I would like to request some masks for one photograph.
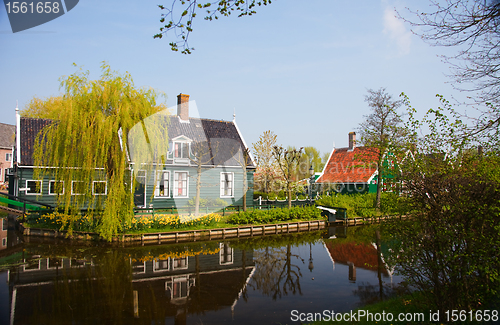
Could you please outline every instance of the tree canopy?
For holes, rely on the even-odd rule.
[[[57,168],[35,168],[35,177],[49,176],[65,183],[58,196],[58,203],[64,208],[66,213],[72,213],[73,217],[83,208],[100,212],[93,214],[96,227],[100,235],[109,240],[119,231],[122,223],[130,221],[133,207],[131,164],[128,155],[127,138],[129,130],[152,114],[166,110],[166,106],[158,102],[159,93],[151,89],[139,89],[135,87],[131,76],[127,73],[122,75],[112,69],[103,62],[101,78],[97,80],[88,80],[89,72],[81,70],[61,79],[62,97],[50,98],[43,102],[33,100],[26,113],[35,117],[47,117],[57,120],[39,134],[34,156],[35,166],[48,166]],[[68,220],[69,231],[72,221]],[[147,147],[142,148],[147,151]]]
[[[402,199],[409,208],[404,213],[411,214],[411,218],[388,225],[390,253],[386,260],[395,264],[398,272],[403,275],[410,286],[420,291],[426,302],[442,311],[453,309],[473,310],[489,308],[497,299],[500,286],[498,248],[500,244],[499,228],[500,188],[498,164],[499,157],[495,152],[482,150],[476,138],[467,133],[468,128],[447,100],[441,97],[441,107],[429,110],[422,119],[418,120],[408,98],[403,96],[404,105],[408,107],[409,117],[405,125],[408,132],[408,141],[413,147],[413,156],[401,162]]]
[[[280,146],[275,145],[273,148],[273,156],[276,161],[278,165],[282,175],[286,183],[286,187],[288,200],[288,208],[291,208],[291,196],[294,177],[297,173],[297,169],[299,165],[301,156],[302,156],[303,152],[302,153],[303,148],[298,149],[292,148],[286,149]]]
[[[271,184],[276,177],[278,167],[273,154],[273,148],[276,144],[278,136],[269,130],[262,134],[257,142],[252,144],[253,154],[257,163],[257,170],[255,182],[256,188],[268,194],[271,190]]]
[[[371,109],[371,114],[364,116],[365,120],[359,125],[359,130],[361,137],[361,141],[364,145],[378,149],[377,170],[378,170],[377,179],[377,192],[375,204],[376,208],[380,206],[381,189],[382,187],[383,161],[384,157],[388,152],[389,147],[392,147],[394,151],[398,144],[403,138],[403,130],[402,125],[403,121],[397,112],[398,107],[401,105],[401,101],[392,99],[392,95],[388,94],[385,88],[381,88],[376,90],[369,89],[365,99]]]

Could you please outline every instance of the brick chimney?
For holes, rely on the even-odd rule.
[[[180,93],[177,97],[177,114],[182,121],[189,121],[189,95]]]
[[[356,147],[356,133],[354,132],[350,132],[349,135],[349,145],[348,150],[351,151]]]

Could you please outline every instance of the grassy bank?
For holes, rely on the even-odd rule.
[[[431,308],[422,300],[418,294],[408,295],[396,297],[378,303],[366,306],[350,311],[352,312],[336,315],[329,315],[330,318],[337,318],[333,320],[328,320],[328,317],[323,317],[323,321],[315,321],[311,318],[311,322],[305,322],[314,325],[339,324],[412,324],[435,324],[440,322],[430,321],[431,311],[434,318],[436,310]],[[443,315],[441,315],[441,324],[443,321]]]
[[[362,217],[360,218],[377,217],[383,215],[401,215],[407,213],[406,205],[406,199],[393,193],[382,193],[381,200],[380,209],[373,208],[376,196],[375,192],[366,194],[337,194],[330,196],[323,197],[316,201],[316,205],[320,205],[343,208],[347,209],[347,214],[348,218],[355,218]]]
[[[270,210],[257,210],[237,213],[225,216],[219,214],[213,213],[198,217],[192,216],[183,216],[167,214],[157,214],[153,216],[144,216],[132,218],[130,222],[123,222],[121,226],[121,233],[130,234],[157,232],[165,232],[183,230],[190,230],[237,227],[237,226],[251,224],[256,225],[274,223],[314,220],[322,219],[319,209],[312,206],[306,207],[278,208]],[[36,228],[56,229],[61,231],[66,230],[89,232],[94,232],[99,226],[100,222],[99,217],[86,215],[84,216],[72,216],[57,212],[40,216],[34,215],[28,217],[25,226]]]
[[[411,294],[396,297],[383,301],[356,309],[348,313],[342,313],[336,316],[327,313],[325,318],[323,314],[322,321],[314,321],[314,315],[309,315],[310,321],[306,320],[308,315],[302,315],[305,324],[315,325],[340,324],[382,324],[442,324],[446,323],[461,324],[498,324],[500,321],[500,312],[494,303],[491,307],[487,307],[483,310],[451,310],[447,312],[441,312],[434,306],[430,304],[425,299],[421,293],[416,292]],[[321,318],[317,315],[316,319]]]

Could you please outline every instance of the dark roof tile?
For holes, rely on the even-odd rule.
[[[243,140],[240,136],[236,126],[233,122],[206,119],[190,118],[189,123],[181,122],[177,116],[170,116],[167,128],[170,145],[173,138],[184,136],[190,139],[194,142],[202,142],[207,141],[210,147],[211,154],[214,158],[206,164],[213,165],[239,166],[239,162],[235,159],[235,155],[238,151],[245,148]],[[36,136],[44,127],[54,122],[47,119],[25,118],[21,117],[21,159],[22,165],[33,165],[33,155]],[[255,166],[249,157],[248,162],[248,168],[255,168]]]

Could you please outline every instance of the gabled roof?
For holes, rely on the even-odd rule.
[[[236,125],[233,121],[213,120],[209,119],[189,118],[189,123],[182,121],[176,116],[170,116],[168,127],[168,137],[170,142],[177,137],[184,136],[190,139],[194,142],[201,141],[207,141],[214,159],[209,162],[208,165],[214,165],[239,166],[239,162],[234,158],[240,148],[243,151],[246,146],[243,139],[240,134]],[[252,168],[256,167],[251,158],[249,158],[247,167]]]
[[[36,138],[38,134],[44,127],[53,123],[55,121],[48,119],[41,119],[37,118],[21,117],[20,120],[20,146],[21,162],[18,162],[19,165],[33,166],[34,162],[33,160],[33,156],[35,145]]]
[[[334,149],[331,154],[328,161],[323,170],[321,176],[317,179],[316,183],[369,183],[377,171],[377,166],[376,162],[378,158],[379,149],[368,147],[354,147],[354,149],[344,148]]]
[[[171,145],[172,140],[181,136],[187,137],[193,141],[207,141],[214,159],[206,164],[210,165],[240,166],[234,155],[241,149],[246,148],[244,141],[241,136],[235,123],[226,121],[194,118],[190,118],[188,123],[181,121],[175,116],[170,116],[169,122],[166,125],[168,132],[168,138]],[[36,137],[41,130],[46,126],[54,122],[54,120],[33,118],[21,117],[20,122],[20,132],[21,160],[20,165],[33,166],[34,162],[33,159]],[[249,157],[247,168],[255,168],[253,161]],[[169,148],[170,152],[173,149]]]
[[[0,123],[0,148],[3,149],[11,149],[14,145],[15,147],[15,125],[11,125],[2,123]]]

